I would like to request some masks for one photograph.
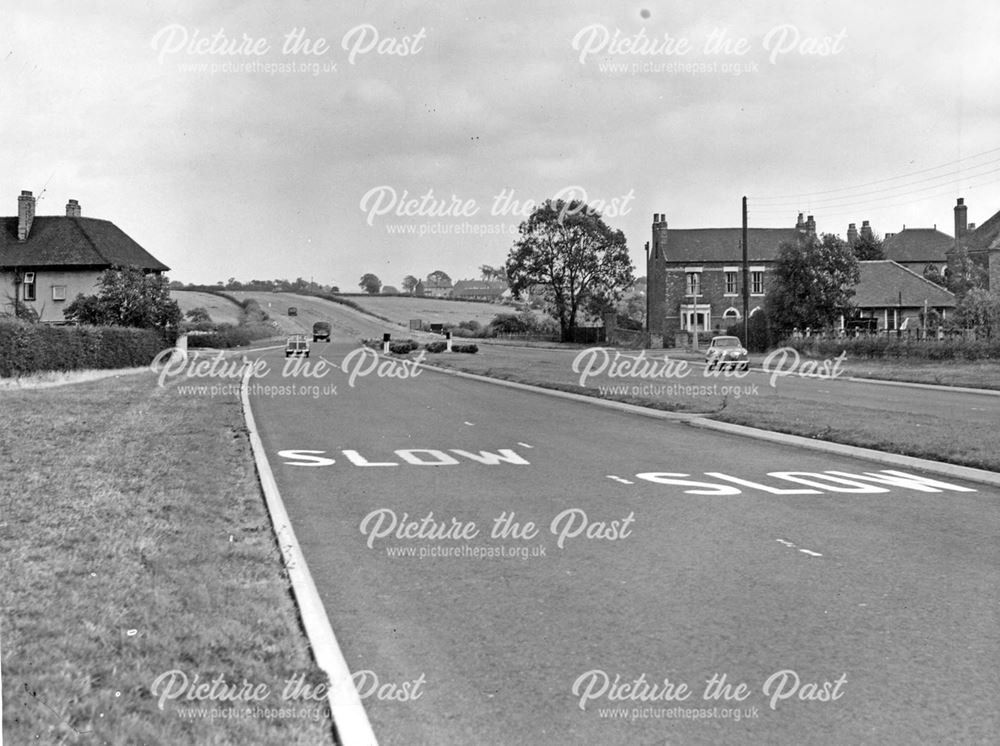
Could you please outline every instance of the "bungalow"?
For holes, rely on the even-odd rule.
[[[895,262],[927,278],[943,277],[947,268],[947,253],[954,245],[954,238],[935,228],[908,228],[904,225],[899,233],[887,233],[883,240],[884,258]]]
[[[891,260],[860,261],[860,279],[851,302],[856,307],[855,318],[846,322],[847,327],[861,328],[873,331],[918,329],[924,326],[922,321],[924,312],[934,312],[942,323],[957,305],[955,295],[911,269]]]
[[[153,257],[135,241],[110,221],[83,217],[77,200],[69,199],[64,216],[35,216],[36,199],[30,191],[22,191],[18,199],[18,216],[0,218],[0,313],[14,313],[19,305],[34,308],[42,322],[63,321],[63,308],[79,294],[95,293],[101,272],[114,266],[132,266],[156,274],[168,271],[168,267]]]

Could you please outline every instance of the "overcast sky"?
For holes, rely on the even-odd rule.
[[[110,219],[171,268],[170,278],[188,282],[300,276],[354,291],[363,272],[376,272],[386,285],[441,269],[456,279],[477,276],[479,264],[503,264],[528,202],[582,190],[611,226],[623,229],[640,276],[652,214],[661,212],[677,228],[739,226],[741,196],[750,199],[751,227],[792,226],[798,211],[815,215],[819,231],[846,234],[847,223],[869,219],[877,233],[935,225],[951,235],[955,197],[964,196],[972,222],[982,222],[1000,208],[999,10],[993,2],[707,2],[572,2],[557,10],[535,2],[348,3],[199,1],[161,3],[31,2],[8,8],[0,31],[4,125],[0,148],[0,215],[16,215],[20,189],[43,193],[37,214],[63,214],[68,197],[80,200],[84,216]]]

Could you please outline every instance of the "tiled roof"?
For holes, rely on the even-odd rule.
[[[673,229],[668,228],[665,232],[660,230],[660,244],[667,262],[740,262],[742,258],[741,240],[742,228]],[[780,245],[785,242],[795,242],[800,234],[793,228],[749,228],[748,233],[748,253],[750,261],[772,261],[776,258]]]
[[[909,269],[891,260],[860,261],[860,279],[851,302],[856,306],[862,308],[881,308],[899,306],[901,301],[903,307],[922,307],[925,302],[931,307],[955,307],[955,295]]]
[[[1000,211],[999,211],[991,217],[974,231],[963,237],[963,243],[971,250],[977,250],[996,249],[1000,248]]]
[[[954,244],[954,238],[934,228],[907,228],[884,240],[883,248],[886,259],[901,262],[944,262],[946,258],[946,253]]]
[[[507,288],[507,284],[502,282],[490,281],[464,280],[459,280],[454,283],[453,289],[455,293],[459,293],[502,294]]]
[[[18,241],[18,217],[0,218],[0,267],[90,267],[131,266],[147,270],[168,271],[168,267],[156,259],[125,233],[110,221],[92,218],[52,216],[36,216],[32,222],[28,238],[23,242]]]

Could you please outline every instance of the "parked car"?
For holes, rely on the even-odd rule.
[[[285,348],[285,358],[289,357],[293,355],[300,355],[308,358],[310,353],[310,345],[305,335],[297,334],[288,337]]]
[[[318,321],[313,324],[313,343],[322,340],[328,342],[330,341],[331,329],[330,323],[323,321]]]
[[[297,316],[297,307],[289,307],[287,313],[288,316]]]
[[[705,352],[707,370],[730,368],[742,370],[749,370],[748,351],[743,347],[739,338],[734,336],[715,336],[711,341]]]

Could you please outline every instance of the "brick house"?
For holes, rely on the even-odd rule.
[[[978,227],[967,222],[967,207],[964,203],[964,199],[959,198],[954,209],[955,217],[955,237],[952,248],[948,252],[949,267],[954,264],[956,250],[960,247],[964,247],[971,261],[983,270],[986,290],[1000,291],[1000,210]]]
[[[721,333],[742,318],[742,228],[670,229],[664,214],[653,214],[652,241],[647,246],[647,322],[652,340],[671,344],[679,333],[694,330],[709,333]],[[801,212],[793,228],[748,228],[748,244],[750,297],[749,310],[751,316],[762,307],[780,245],[816,233],[815,219],[810,215],[805,221]]]
[[[488,301],[497,301],[508,291],[507,283],[500,281],[460,280],[455,282],[452,291],[452,297],[458,299]]]
[[[79,294],[89,295],[95,293],[101,272],[114,266],[131,266],[157,274],[170,270],[109,220],[82,217],[78,200],[69,199],[64,216],[35,216],[36,200],[31,191],[22,191],[18,199],[18,216],[0,218],[0,312],[13,313],[17,304],[34,308],[43,322],[62,321],[64,308]]]

